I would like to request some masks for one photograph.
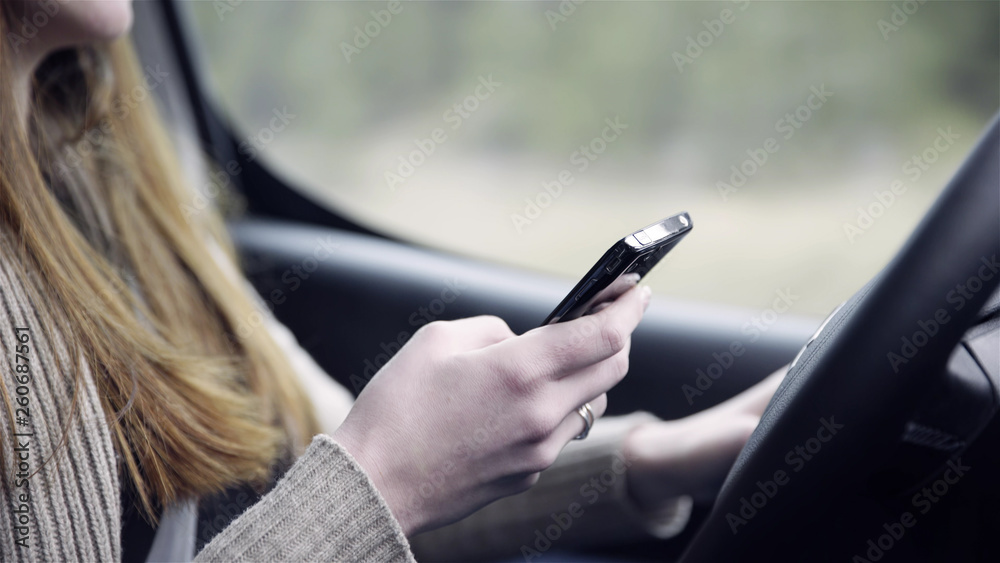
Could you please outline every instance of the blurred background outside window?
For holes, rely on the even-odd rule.
[[[821,316],[855,291],[892,258],[1000,105],[1000,5],[996,2],[424,2],[216,1],[188,4],[218,103],[243,141],[281,177],[325,205],[372,228],[415,243],[496,262],[578,278],[617,237],[683,209],[691,213],[696,229],[648,279],[657,292],[678,298],[759,308],[769,306],[780,289],[796,295],[793,312]],[[281,129],[267,129],[279,113]]]

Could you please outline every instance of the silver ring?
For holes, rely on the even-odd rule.
[[[585,425],[584,430],[578,435],[574,437],[574,440],[583,440],[588,436],[594,424],[595,418],[592,408],[589,402],[586,402],[575,411],[583,418]]]

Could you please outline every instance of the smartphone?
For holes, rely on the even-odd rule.
[[[627,235],[611,247],[541,324],[545,325],[572,320],[586,314],[597,305],[613,300],[626,291],[631,285],[619,280],[628,273],[636,273],[642,278],[682,239],[691,231],[693,225],[687,212],[682,212]]]

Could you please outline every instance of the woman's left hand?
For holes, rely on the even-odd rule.
[[[650,422],[639,425],[626,438],[624,449],[625,458],[631,461],[628,474],[628,486],[631,498],[644,510],[655,511],[679,496],[688,495],[698,498],[709,498],[717,492],[736,457],[757,425],[765,407],[787,371],[786,366],[738,395],[716,406],[679,420]]]

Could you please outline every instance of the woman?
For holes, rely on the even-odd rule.
[[[678,422],[663,422],[643,413],[600,422],[586,440],[563,446],[590,428],[584,404],[599,418],[606,408],[606,394],[627,372],[630,336],[649,301],[649,289],[634,288],[594,315],[516,336],[496,317],[481,317],[427,325],[382,369],[356,401],[315,366],[286,330],[269,317],[268,330],[234,331],[241,321],[262,311],[236,270],[219,219],[204,212],[185,219],[181,204],[191,198],[151,103],[126,103],[141,86],[133,53],[123,36],[132,21],[128,1],[2,0],[0,74],[0,344],[3,356],[0,392],[7,411],[1,426],[0,560],[158,560],[412,560],[410,537],[414,543],[428,558],[466,558],[512,549],[531,559],[550,548],[535,532],[551,517],[560,527],[559,548],[624,539],[639,532],[668,537],[685,524],[685,498],[716,485],[753,428],[780,375],[720,406]],[[239,485],[252,484],[262,491],[279,466],[288,470],[269,492],[218,529],[195,530],[195,506]],[[159,524],[148,552],[123,551],[122,520],[135,512]]]

